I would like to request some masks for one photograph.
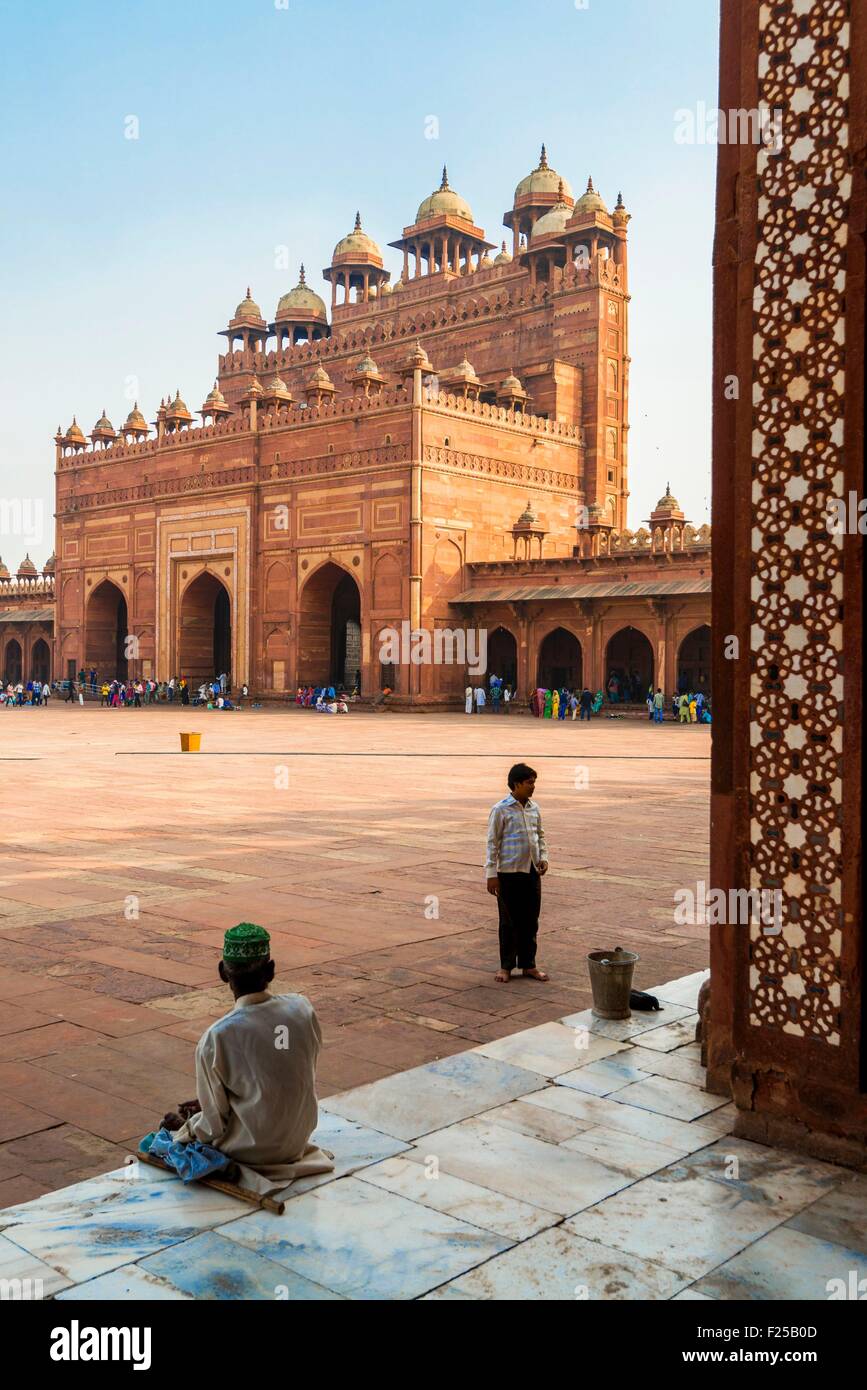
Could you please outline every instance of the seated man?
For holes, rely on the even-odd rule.
[[[309,1142],[319,1120],[314,1071],[321,1044],[321,1031],[314,1009],[306,996],[294,994],[272,995],[267,991],[275,973],[267,930],[244,922],[226,931],[218,975],[229,986],[236,1001],[234,1009],[209,1027],[196,1046],[197,1111],[184,1121],[178,1114],[167,1115],[162,1123],[179,1143],[201,1142],[217,1149],[240,1165],[239,1184],[266,1196],[285,1187],[297,1178],[334,1170],[333,1157]]]

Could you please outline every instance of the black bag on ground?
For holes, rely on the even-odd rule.
[[[630,1009],[638,1011],[659,1011],[661,1008],[659,1001],[656,997],[642,991],[632,990],[630,992],[629,1003]]]

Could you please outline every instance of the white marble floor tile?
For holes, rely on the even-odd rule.
[[[328,1098],[320,1105],[321,1112],[337,1113],[406,1142],[544,1086],[544,1076],[474,1051],[467,1051]]]
[[[362,1180],[470,1224],[492,1232],[510,1241],[522,1241],[556,1223],[558,1217],[537,1207],[435,1170],[433,1165],[409,1161],[398,1156],[365,1169],[358,1176]]]
[[[550,1143],[558,1144],[590,1127],[591,1122],[518,1100],[482,1113],[475,1117],[481,1121],[517,1131],[528,1136]]]
[[[844,1179],[839,1185],[788,1222],[788,1227],[822,1240],[838,1243],[867,1256],[867,1176],[854,1175]]]
[[[842,1170],[838,1167],[805,1157],[791,1151],[772,1148],[728,1135],[700,1152],[684,1158],[679,1165],[679,1171],[736,1188],[746,1200],[771,1203],[783,1222],[790,1220],[811,1204],[833,1192],[840,1183]]]
[[[437,1157],[441,1171],[520,1200],[528,1201],[560,1216],[576,1212],[624,1186],[629,1180],[626,1175],[583,1155],[476,1118],[461,1123],[425,1137],[423,1145],[407,1157],[419,1162],[421,1155]]]
[[[608,1097],[595,1097],[558,1084],[527,1098],[528,1103],[585,1121],[588,1126],[600,1125],[660,1143],[672,1150],[672,1159],[689,1154],[717,1141],[719,1132],[705,1127],[703,1120],[686,1122],[628,1105],[621,1104],[618,1099],[620,1091]]]
[[[700,1064],[700,1048],[692,1056],[692,1047],[683,1047],[667,1052],[642,1047],[637,1039],[631,1060],[635,1066],[651,1074],[667,1077],[701,1087],[705,1085],[706,1069]]]
[[[70,1281],[51,1266],[25,1250],[5,1236],[0,1235],[0,1280],[21,1280],[22,1298],[26,1292],[29,1298],[37,1299],[51,1297],[68,1286]]]
[[[130,1263],[237,1215],[241,1203],[201,1184],[185,1185],[171,1174],[165,1179],[153,1169],[136,1164],[133,1170],[143,1176],[128,1178],[112,1173],[42,1197],[13,1210],[21,1215],[19,1223],[6,1228],[7,1238],[46,1262],[76,1284]]]
[[[727,1104],[726,1098],[710,1094],[698,1087],[665,1077],[653,1076],[647,1079],[628,1085],[617,1093],[617,1101],[688,1122],[698,1118]]]
[[[858,1252],[786,1227],[780,1227],[762,1238],[700,1280],[695,1286],[697,1290],[716,1300],[835,1301],[864,1297],[867,1292],[867,1257]]]
[[[119,1200],[125,1201],[131,1184],[142,1185],[152,1190],[165,1183],[181,1186],[176,1175],[136,1162],[69,1186],[42,1195],[27,1202],[5,1208],[0,1214],[0,1224],[3,1228],[24,1224],[41,1222],[63,1216],[86,1207],[90,1209]]]
[[[661,1002],[672,1003],[685,1006],[694,1011],[697,1007],[698,996],[701,985],[710,975],[709,969],[690,974],[673,981],[646,988],[646,992],[657,997]]]
[[[168,1281],[148,1273],[138,1264],[129,1264],[70,1287],[57,1296],[58,1300],[69,1301],[191,1301],[191,1296]]]
[[[350,1176],[296,1199],[282,1218],[266,1212],[255,1212],[220,1228],[218,1233],[326,1288],[352,1299],[414,1299],[507,1248],[509,1241]]]
[[[692,1283],[774,1228],[781,1220],[777,1207],[769,1201],[750,1200],[737,1191],[735,1184],[726,1185],[699,1177],[683,1176],[684,1170],[678,1164],[640,1181],[565,1223],[578,1234],[673,1269]]]
[[[565,1141],[563,1147],[585,1154],[634,1179],[644,1178],[662,1168],[670,1166],[675,1157],[673,1151],[662,1144],[601,1126],[588,1129]]]
[[[680,1019],[656,1029],[650,1030],[641,1036],[641,1047],[665,1052],[672,1051],[692,1042],[695,1037],[695,1030],[698,1017],[696,1013],[687,1013]]]
[[[677,1004],[667,1004],[662,1010],[647,1012],[633,1012],[630,1018],[623,1020],[610,1020],[598,1018],[590,1008],[560,1019],[561,1024],[576,1029],[587,1029],[594,1035],[617,1041],[627,1042],[674,1023],[682,1018],[689,1016],[695,1019],[694,1011]]]
[[[335,1167],[332,1172],[315,1175],[297,1180],[280,1194],[284,1200],[293,1199],[312,1190],[405,1150],[407,1146],[405,1142],[346,1118],[340,1114],[328,1112],[321,1105],[318,1124],[312,1140],[334,1156]]]
[[[627,1052],[616,1057],[601,1060],[562,1074],[556,1078],[559,1085],[567,1086],[592,1095],[605,1096],[620,1090],[634,1082],[647,1079],[650,1074],[632,1063],[632,1053],[634,1049],[629,1048]]]
[[[683,1284],[683,1279],[669,1269],[580,1238],[561,1226],[538,1235],[427,1295],[425,1300],[506,1300],[523,1303],[550,1300],[569,1302],[592,1300],[668,1300]]]
[[[556,1022],[551,1022],[480,1045],[474,1052],[514,1065],[550,1078],[623,1050],[624,1043],[594,1036]]]
[[[206,1232],[180,1244],[172,1246],[141,1262],[139,1268],[148,1273],[160,1277],[199,1301],[336,1301],[340,1295],[286,1268],[263,1255],[215,1232]]]

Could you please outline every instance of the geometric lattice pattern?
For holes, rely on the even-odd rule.
[[[843,673],[841,611],[843,596],[842,537],[828,529],[833,500],[844,497],[841,458],[845,377],[844,305],[850,175],[848,171],[848,7],[844,0],[790,0],[760,8],[759,77],[760,105],[778,113],[778,140],[758,151],[758,241],[754,279],[750,769],[751,887],[782,893],[782,932],[770,936],[759,922],[751,927],[750,1023],[837,1046],[840,1042],[841,870]]]

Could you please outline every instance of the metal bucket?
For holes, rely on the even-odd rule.
[[[618,947],[613,950],[596,950],[589,953],[587,958],[593,999],[592,1012],[598,1017],[608,1019],[628,1019],[631,1015],[629,1001],[635,964],[640,958],[637,954]]]

